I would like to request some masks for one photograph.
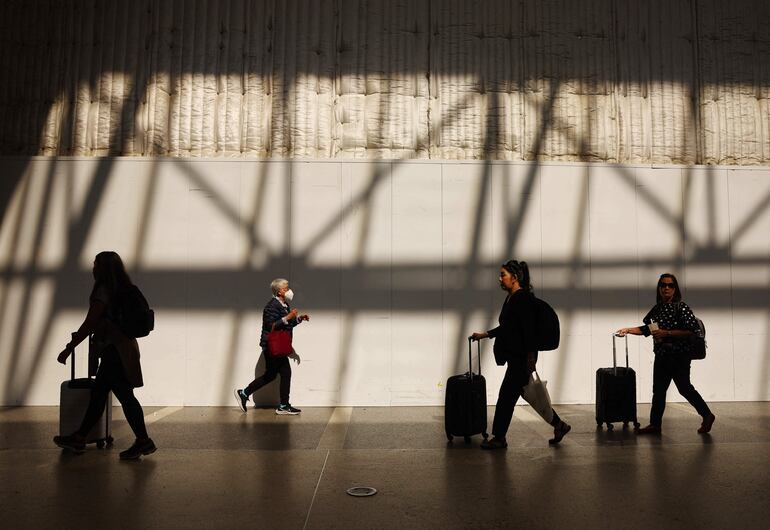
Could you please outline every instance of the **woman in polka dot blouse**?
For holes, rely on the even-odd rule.
[[[701,331],[689,306],[683,302],[677,280],[673,274],[665,273],[660,276],[657,287],[656,304],[643,319],[645,325],[637,327],[623,328],[616,332],[619,337],[627,334],[653,336],[655,358],[653,372],[653,394],[649,425],[637,431],[638,434],[660,434],[666,401],[666,393],[672,379],[681,395],[692,405],[703,418],[701,426],[697,432],[701,434],[709,433],[716,418],[690,380],[691,363],[688,337]]]

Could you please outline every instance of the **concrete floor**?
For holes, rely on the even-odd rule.
[[[770,403],[712,403],[717,421],[710,437],[695,434],[701,420],[687,404],[668,404],[663,437],[637,437],[630,431],[596,431],[593,406],[557,406],[557,410],[574,428],[559,448],[548,447],[550,428],[527,407],[518,407],[509,435],[507,451],[489,453],[479,450],[479,435],[468,445],[459,440],[448,446],[443,430],[442,407],[362,408],[306,408],[299,417],[277,416],[269,409],[251,410],[245,415],[235,408],[145,408],[149,431],[159,447],[158,452],[137,462],[119,462],[117,453],[132,443],[132,436],[119,410],[115,409],[113,449],[90,449],[79,457],[60,450],[50,442],[58,427],[57,407],[0,408],[0,525],[5,528],[490,528],[769,528],[770,520]],[[355,485],[374,486],[380,493],[371,498],[352,498],[344,490]],[[650,405],[639,405],[640,422],[647,419]]]

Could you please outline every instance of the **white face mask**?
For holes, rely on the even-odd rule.
[[[293,291],[290,289],[288,289],[284,294],[284,298],[286,301],[290,301],[293,299],[294,295]]]

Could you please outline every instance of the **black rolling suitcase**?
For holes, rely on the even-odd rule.
[[[84,417],[90,400],[91,391],[94,385],[94,379],[89,377],[81,378],[75,378],[75,351],[71,355],[71,376],[70,380],[62,382],[60,392],[60,412],[59,433],[63,436],[71,435],[79,428]],[[94,443],[100,448],[112,444],[113,440],[111,433],[112,405],[112,393],[108,393],[106,405],[101,417],[88,434],[86,438],[86,444]]]
[[[628,366],[628,341],[625,335],[625,343],[626,367],[617,367],[616,358],[616,336],[613,332],[613,368],[599,368],[596,373],[596,418],[597,426],[601,427],[603,423],[607,423],[607,430],[613,430],[613,422],[623,422],[623,428],[627,427],[629,422],[633,422],[635,428],[639,427],[636,409],[636,375],[634,370]]]
[[[467,373],[450,377],[447,381],[445,400],[445,428],[447,439],[451,442],[454,436],[463,436],[466,443],[470,443],[470,437],[481,433],[484,439],[488,439],[487,426],[487,409],[486,386],[485,378],[481,375],[480,362],[480,343],[477,349],[479,360],[479,374],[474,374],[472,370],[471,338],[468,342],[469,369]]]

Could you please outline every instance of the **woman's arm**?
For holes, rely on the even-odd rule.
[[[500,325],[486,332],[475,332],[470,335],[471,340],[476,341],[487,338],[494,338],[497,336],[500,329]]]
[[[277,304],[271,302],[266,305],[263,314],[263,326],[268,332],[274,329],[288,329],[296,326],[298,322],[296,321],[297,313],[296,309],[291,310],[287,315],[283,315],[281,310]]]
[[[622,337],[628,334],[637,335],[645,335],[641,327],[630,327],[628,328],[622,328],[616,331],[616,335]]]
[[[655,338],[665,338],[663,337],[681,338],[688,337],[693,335],[693,332],[689,330],[681,330],[677,329],[673,330],[668,330],[659,329],[651,331],[651,335]]]
[[[105,304],[99,300],[95,300],[90,303],[88,312],[83,322],[77,331],[71,334],[71,341],[67,344],[62,352],[58,356],[57,360],[63,364],[67,362],[65,361],[78,345],[94,331],[99,322],[105,314],[107,308]]]

